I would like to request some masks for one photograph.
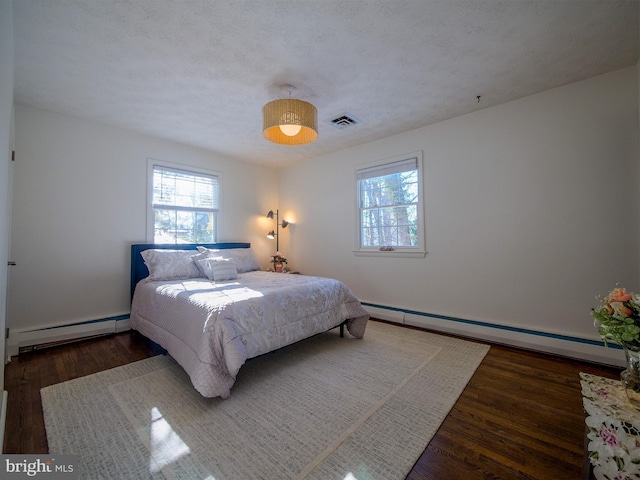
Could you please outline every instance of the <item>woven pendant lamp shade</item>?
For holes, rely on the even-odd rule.
[[[263,135],[265,139],[278,144],[289,145],[300,145],[310,143],[316,140],[317,136],[317,111],[314,105],[304,101],[290,98],[275,100],[268,103],[263,107]],[[289,136],[284,133],[279,125],[295,125],[301,127],[299,132],[293,136]]]

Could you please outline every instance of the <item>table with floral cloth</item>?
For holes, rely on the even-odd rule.
[[[593,474],[597,480],[609,480],[640,479],[640,411],[629,403],[619,380],[610,379],[584,373],[580,373],[584,408],[587,415],[586,420],[588,443],[587,448],[590,462],[593,467]]]

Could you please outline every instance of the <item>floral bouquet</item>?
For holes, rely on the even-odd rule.
[[[281,264],[285,264],[287,263],[287,259],[278,251],[275,255],[271,256],[270,263],[272,263],[275,265]]]
[[[592,315],[595,319],[594,323],[605,344],[612,341],[624,347],[636,350],[640,350],[640,295],[629,292],[624,288],[618,287],[613,290],[605,297],[598,297],[601,302],[601,307],[592,310]]]

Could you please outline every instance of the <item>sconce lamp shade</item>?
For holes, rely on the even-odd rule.
[[[283,220],[281,224],[281,225],[283,229],[287,227],[289,224],[289,222],[283,219]]]
[[[287,145],[299,145],[311,143],[317,139],[317,111],[314,105],[298,99],[287,98],[272,101],[266,104],[262,109],[263,115],[263,135],[265,139],[278,144]]]
[[[272,230],[267,234],[267,238],[272,239],[276,238],[275,237],[275,233],[274,230]]]
[[[274,213],[271,209],[266,216],[267,218],[272,219],[273,219],[274,215]]]

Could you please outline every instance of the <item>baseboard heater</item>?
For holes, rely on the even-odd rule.
[[[8,355],[10,356],[29,351],[49,347],[80,340],[121,332],[129,329],[129,314],[118,316],[63,325],[58,325],[18,331],[10,330],[9,338],[7,344]]]
[[[607,349],[601,339],[585,338],[557,332],[551,332],[510,325],[505,325],[478,320],[458,318],[450,316],[370,303],[361,300],[362,305],[367,309],[372,317],[397,323],[495,343],[542,352],[585,361],[607,365],[622,366],[626,364],[622,350],[616,345],[612,344]]]

